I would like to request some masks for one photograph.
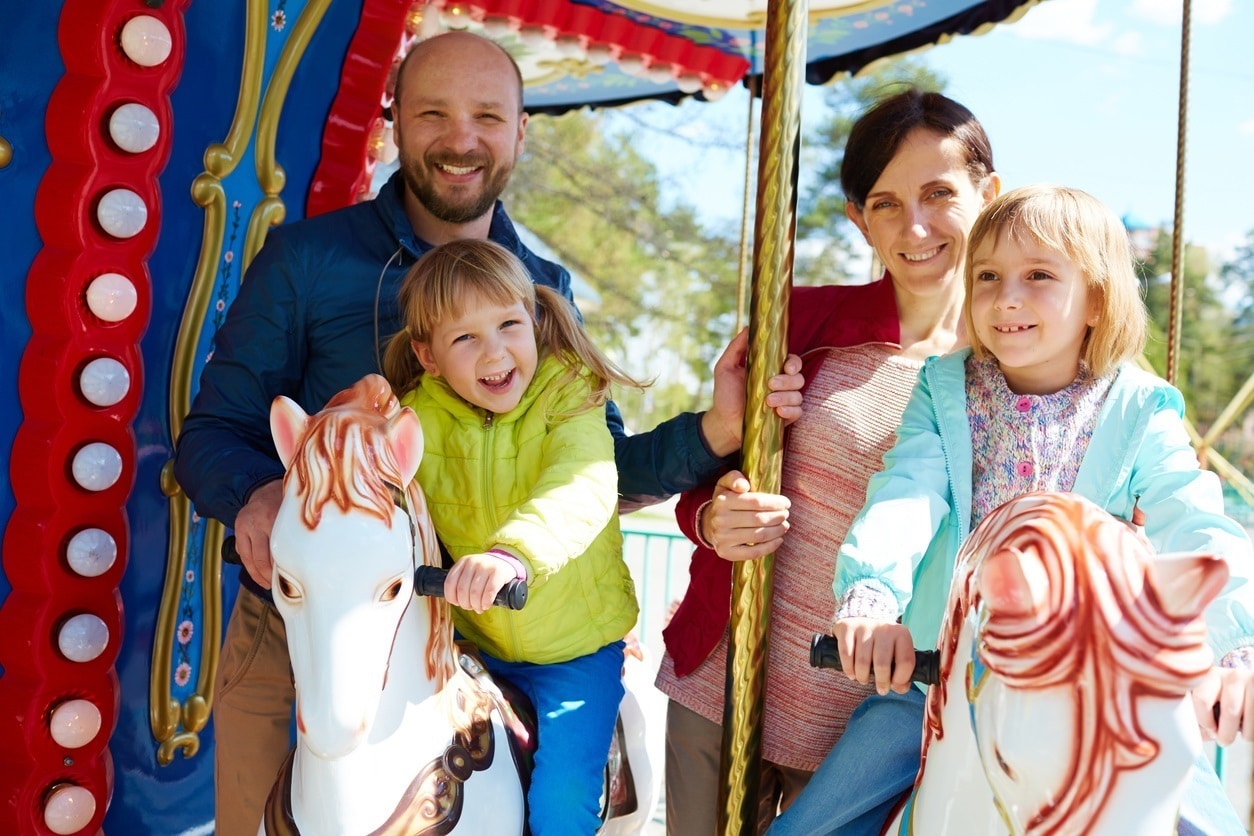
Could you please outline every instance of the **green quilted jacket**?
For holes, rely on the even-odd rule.
[[[565,368],[550,356],[542,360],[518,407],[505,414],[490,414],[461,400],[441,377],[424,376],[420,386],[400,399],[417,413],[424,431],[424,455],[416,478],[426,494],[436,533],[455,560],[502,545],[521,555],[528,573],[529,599],[522,611],[493,608],[482,614],[454,609],[455,624],[462,635],[499,660],[548,664],[586,655],[622,638],[635,625],[638,609],[633,582],[622,556],[622,542],[617,513],[617,480],[613,441],[607,428],[604,407],[567,418],[552,419],[584,402],[590,389],[583,378],[559,384]]]

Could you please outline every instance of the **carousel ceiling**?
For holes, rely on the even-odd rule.
[[[448,28],[472,28],[506,44],[524,71],[529,112],[556,113],[584,106],[613,106],[648,98],[675,100],[694,94],[713,101],[747,76],[761,72],[767,0],[508,0],[439,0],[411,5],[408,28],[414,36],[425,37]],[[1039,0],[811,0],[806,80],[818,85],[843,72],[855,72],[876,59],[944,41],[954,35],[971,33],[992,24],[1013,19]]]
[[[391,91],[397,65],[414,43],[449,30],[471,30],[498,41],[515,57],[523,76],[525,107],[530,114],[557,114],[584,107],[610,107],[651,99],[675,102],[690,96],[714,102],[747,77],[761,73],[765,62],[766,0],[472,0],[363,0],[362,13],[343,65],[344,73],[324,131],[322,158],[312,184],[306,210],[310,216],[368,197],[376,163],[390,164],[395,158],[390,122]],[[1017,18],[1038,0],[812,0],[806,50],[806,80],[813,84],[826,83],[839,73],[854,73],[878,59],[931,45]],[[377,100],[362,91],[380,90]]]

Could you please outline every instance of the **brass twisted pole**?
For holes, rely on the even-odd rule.
[[[1172,236],[1172,262],[1165,376],[1168,382],[1177,385],[1183,313],[1184,254],[1183,227],[1188,97],[1190,56],[1191,0],[1183,0],[1177,143],[1177,160],[1175,186],[1175,205]]]
[[[749,237],[751,216],[750,209],[750,197],[754,186],[752,165],[755,154],[755,132],[754,128],[755,100],[758,94],[760,83],[756,78],[750,77],[747,82],[750,97],[747,109],[747,121],[745,147],[745,164],[737,284],[737,303],[735,329],[737,334],[744,325],[750,255]]]
[[[788,306],[793,266],[801,92],[803,85],[808,16],[807,0],[778,0],[768,4],[758,177],[743,456],[743,471],[756,490],[778,493],[781,484],[782,424],[778,417],[764,408],[768,379],[781,369],[787,350]],[[772,588],[773,554],[757,560],[739,562],[734,566],[720,776],[719,830],[725,835],[756,833],[760,781],[761,727]]]

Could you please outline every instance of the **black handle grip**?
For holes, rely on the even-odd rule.
[[[422,565],[415,570],[415,593],[424,596],[443,597],[445,579],[448,571],[438,567]],[[525,580],[513,580],[506,584],[497,594],[493,604],[515,610],[521,610],[526,603],[528,595],[528,588]],[[225,537],[222,546],[222,560],[226,563],[243,565],[236,547],[235,535]]]
[[[439,567],[423,565],[415,569],[415,591],[417,595],[440,597],[444,597],[444,586],[448,571]],[[493,604],[515,610],[521,610],[527,602],[528,592],[527,581],[520,579],[515,579],[504,585],[498,592]]]
[[[810,663],[812,667],[838,670],[842,670],[839,653],[835,638],[829,635],[819,633],[813,635],[810,648]],[[916,650],[914,669],[911,674],[911,681],[929,685],[936,685],[940,683],[940,654],[938,650]]]

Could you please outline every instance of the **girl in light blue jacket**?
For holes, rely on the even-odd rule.
[[[1126,520],[1143,512],[1146,535],[1158,552],[1206,551],[1220,554],[1230,566],[1230,583],[1206,612],[1208,639],[1220,663],[1194,691],[1193,700],[1203,737],[1229,744],[1243,726],[1246,739],[1254,738],[1254,553],[1245,531],[1225,515],[1219,479],[1200,468],[1182,420],[1185,406],[1178,390],[1130,362],[1143,352],[1148,326],[1127,234],[1115,214],[1083,191],[1038,185],[1008,192],[984,209],[969,237],[964,313],[970,348],[926,362],[882,471],[870,480],[866,502],[837,555],[835,635],[846,675],[878,688],[852,715],[848,728],[796,803],[776,822],[771,834],[877,834],[896,803],[912,786],[920,763],[924,692],[909,686],[915,647],[936,647],[957,552],[969,532],[998,505],[1031,491],[1073,491]],[[1192,827],[1204,833],[1245,833],[1208,762],[1198,760],[1181,810],[1181,833]]]

